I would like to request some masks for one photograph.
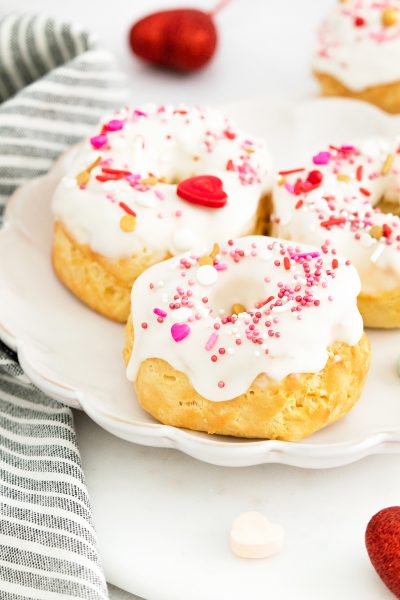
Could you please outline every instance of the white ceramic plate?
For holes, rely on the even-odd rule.
[[[49,395],[73,407],[80,407],[100,425],[121,438],[144,445],[176,448],[203,461],[226,466],[244,466],[270,462],[277,462],[310,468],[342,465],[376,452],[400,452],[400,382],[396,375],[395,362],[400,350],[400,331],[370,333],[373,352],[372,366],[366,387],[359,403],[345,419],[301,442],[253,441],[207,435],[174,428],[157,423],[139,407],[130,384],[126,380],[121,356],[124,328],[107,320],[90,311],[63,288],[52,272],[50,257],[52,227],[50,209],[52,192],[63,170],[65,160],[61,160],[48,175],[30,182],[15,193],[9,204],[5,225],[0,235],[0,338],[17,352],[22,366],[34,383]],[[312,100],[295,107],[280,101],[265,99],[246,101],[227,107],[227,111],[244,127],[268,139],[278,166],[300,167],[303,149],[315,150],[327,143],[348,142],[367,135],[392,135],[400,132],[400,119],[388,116],[365,104],[341,100]]]

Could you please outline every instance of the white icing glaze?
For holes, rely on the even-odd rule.
[[[168,251],[175,254],[191,249],[201,252],[206,251],[213,240],[246,234],[252,229],[259,200],[272,184],[271,162],[263,142],[251,140],[241,132],[218,111],[210,109],[148,105],[139,109],[124,108],[115,114],[104,117],[93,143],[109,123],[122,123],[122,129],[105,133],[107,141],[100,149],[94,149],[89,138],[81,145],[66,175],[58,186],[53,199],[53,211],[55,219],[61,220],[79,243],[89,245],[93,250],[111,258],[134,255],[145,249],[157,260],[165,256]],[[175,184],[162,182],[157,179],[174,182],[201,174],[214,175],[221,178],[228,200],[224,208],[207,208],[188,203],[177,196]],[[136,213],[136,226],[133,232],[122,231],[119,223],[125,213],[120,205],[121,201]],[[132,174],[115,181],[100,182],[97,177],[104,176],[104,167],[126,170]],[[92,170],[87,184],[83,189],[76,183],[76,176],[90,165],[97,157],[101,157],[101,163]],[[149,173],[156,177],[155,184],[149,183]]]
[[[345,256],[350,258],[360,275],[363,293],[375,294],[400,287],[400,219],[396,216],[383,213],[373,207],[383,197],[397,200],[400,189],[400,159],[397,142],[380,139],[368,139],[355,146],[349,151],[340,151],[326,147],[321,152],[328,152],[330,157],[328,164],[316,164],[311,157],[302,164],[293,167],[304,167],[303,171],[287,175],[279,179],[273,190],[273,233],[281,238],[319,245],[323,245],[327,239]],[[297,179],[306,180],[310,171],[319,171],[323,179],[317,188],[307,192],[295,188]],[[382,237],[376,239],[370,235],[372,226],[383,226]],[[344,222],[326,226],[331,219],[339,219]],[[386,175],[382,174],[388,161],[393,161]]]
[[[400,0],[350,0],[346,2],[338,2],[330,15],[325,21],[320,28],[317,48],[313,58],[313,70],[330,74],[346,85],[350,90],[359,91],[368,87],[400,81],[400,15],[394,25],[385,27],[382,21],[382,13],[385,9],[392,8],[400,11]]]
[[[327,347],[339,340],[354,346],[362,335],[362,322],[356,303],[360,282],[356,270],[330,248],[326,255],[309,246],[300,246],[261,236],[249,236],[228,243],[213,260],[218,279],[213,285],[200,284],[198,274],[202,268],[195,257],[189,253],[152,266],[137,279],[132,290],[132,316],[134,327],[134,347],[127,371],[128,379],[134,381],[141,363],[146,359],[155,357],[165,360],[176,369],[186,374],[195,390],[204,397],[213,401],[225,401],[244,393],[258,375],[264,373],[271,379],[280,380],[290,374],[319,371],[324,368],[328,357]],[[174,341],[171,329],[176,323],[174,313],[184,307],[191,310],[181,314],[180,326],[189,327],[189,334],[180,341]],[[236,303],[242,304],[250,312],[241,312],[237,318],[231,316],[231,307]],[[296,255],[315,251],[318,256],[306,258]],[[269,378],[265,378],[259,385],[268,385]],[[337,268],[332,268],[332,260],[338,260]]]

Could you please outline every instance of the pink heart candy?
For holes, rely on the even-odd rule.
[[[113,132],[113,131],[117,131],[122,129],[124,125],[123,121],[122,121],[118,119],[113,119],[109,121],[106,126],[107,130]]]
[[[175,323],[171,328],[171,334],[175,342],[178,342],[182,340],[188,336],[190,332],[190,328],[188,324],[184,323]]]
[[[327,151],[322,151],[313,157],[313,163],[317,165],[324,165],[328,163],[331,157],[331,153]]]
[[[108,139],[106,134],[100,134],[91,138],[90,139],[91,144],[94,148],[99,149],[107,143]]]

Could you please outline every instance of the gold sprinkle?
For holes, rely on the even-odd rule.
[[[394,160],[394,156],[393,154],[389,154],[386,158],[381,171],[381,175],[387,175],[391,169],[393,165]]]
[[[342,174],[338,174],[337,176],[337,180],[343,182],[348,182],[350,181],[350,177],[348,175]]]
[[[384,9],[381,14],[381,20],[384,27],[389,27],[393,26],[398,22],[398,18],[399,16],[398,11],[394,8],[390,8],[390,7]]]
[[[249,154],[251,154],[255,152],[256,151],[252,148],[245,148],[245,152]]]
[[[200,156],[196,155],[194,155],[193,157],[192,155],[192,160],[195,161],[196,161],[200,160]]]
[[[210,254],[210,256],[213,260],[220,251],[220,247],[219,244],[215,243],[214,242],[213,248]]]
[[[278,179],[278,184],[279,186],[283,186],[286,182],[286,178],[282,176]]]
[[[198,263],[200,266],[207,265],[213,265],[213,260],[210,256],[206,255],[208,256],[203,256],[198,259]]]
[[[78,185],[79,186],[83,186],[87,184],[89,180],[90,176],[90,172],[99,164],[101,160],[101,156],[98,156],[88,167],[76,176],[76,181]]]
[[[369,230],[369,234],[372,238],[380,240],[383,234],[383,229],[381,226],[377,225],[375,225]]]
[[[239,303],[234,303],[231,309],[231,314],[235,314],[237,315],[241,313],[246,312],[246,309],[244,305]]]
[[[156,185],[158,181],[158,180],[156,177],[150,176],[143,179],[142,179],[140,183],[144,185]]]
[[[127,232],[133,232],[136,226],[136,219],[134,215],[126,214],[120,220],[120,227],[122,231]]]

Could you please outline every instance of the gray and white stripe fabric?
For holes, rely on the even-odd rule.
[[[71,410],[47,397],[33,386],[23,373],[13,352],[0,343],[0,600],[37,600],[80,599],[101,600],[107,598],[106,586],[98,555],[90,505],[76,441]],[[94,49],[94,42],[88,34],[73,26],[39,16],[10,14],[0,20],[0,219],[8,197],[23,182],[47,171],[53,161],[66,147],[79,141],[104,112],[118,105],[125,99],[124,83],[108,53]]]

